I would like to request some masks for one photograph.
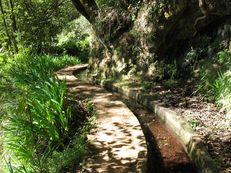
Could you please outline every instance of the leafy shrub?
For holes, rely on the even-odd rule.
[[[152,87],[153,83],[149,81],[143,81],[141,85],[143,90],[145,91],[149,91]]]
[[[30,84],[36,82],[42,81],[52,76],[52,73],[57,70],[69,65],[73,65],[79,63],[81,63],[80,62],[79,58],[66,55],[61,56],[45,55],[32,55],[26,52],[23,52],[17,56],[15,61],[12,63],[12,67],[10,71],[10,75],[13,76],[11,77],[20,83],[25,84]]]
[[[226,111],[230,111],[231,109],[231,53],[225,50],[226,51],[222,51],[217,54],[218,70],[217,72],[206,71],[206,70],[202,72],[199,85],[198,86],[198,91],[206,98],[210,101],[215,101],[222,109]]]
[[[17,19],[17,25],[18,29],[17,34],[17,39],[19,48],[31,48],[34,52],[38,53],[45,52],[49,52],[50,49],[52,49],[54,40],[57,34],[65,27],[68,22],[79,16],[74,7],[71,1],[67,1],[64,3],[59,3],[55,0],[48,0],[44,1],[32,1],[25,3],[23,1],[19,1],[15,2],[15,6],[17,4],[16,10],[14,11]],[[11,13],[6,14],[9,16]],[[10,20],[8,23],[11,24]]]
[[[174,62],[172,64],[168,64],[162,61],[158,61],[156,65],[157,70],[156,71],[156,75],[157,79],[161,80],[161,79],[165,78],[166,79],[173,79],[177,78],[179,73],[178,70],[177,63],[174,59]]]
[[[79,17],[79,18],[68,23],[68,25],[63,29],[61,33],[57,35],[57,44],[56,46],[61,49],[64,53],[66,53],[70,55],[78,55],[81,59],[82,61],[86,62],[87,60],[88,55],[90,47],[89,46],[91,32],[91,26],[89,22],[83,17]]]
[[[86,142],[88,132],[94,123],[94,119],[93,118],[89,120],[91,122],[86,124],[85,124],[79,133],[73,138],[68,147],[63,150],[62,152],[54,151],[51,156],[51,157],[48,158],[48,168],[49,172],[55,173],[60,172],[69,168],[76,165],[76,163],[79,163],[83,161],[88,153]]]
[[[21,53],[11,62],[9,62],[7,70],[8,80],[10,81],[9,85],[14,85],[13,90],[14,99],[12,103],[6,103],[10,106],[6,107],[7,116],[4,117],[3,153],[7,162],[9,172],[51,172],[52,168],[48,166],[48,160],[54,159],[54,152],[61,153],[63,151],[67,151],[66,159],[69,152],[75,150],[70,147],[66,149],[66,140],[68,137],[69,131],[73,130],[71,126],[73,119],[72,115],[73,111],[72,107],[66,103],[67,92],[67,88],[64,82],[58,81],[53,75],[54,71],[67,65],[75,64],[80,61],[76,58],[68,56],[56,57],[48,55],[43,55],[39,56],[26,53]],[[81,137],[87,132],[79,131],[76,137],[75,152],[76,155],[71,157],[77,161],[82,159],[84,155],[86,146],[86,138]],[[4,85],[1,89],[7,89]],[[81,129],[79,125],[76,129]],[[80,149],[77,149],[79,145]],[[2,94],[0,96],[4,97]]]

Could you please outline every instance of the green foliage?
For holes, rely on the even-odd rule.
[[[24,52],[22,53],[16,56],[16,60],[15,60],[12,65],[14,67],[10,70],[10,74],[16,82],[23,84],[29,84],[33,83],[42,82],[51,76],[53,72],[66,66],[75,64],[80,63],[80,60],[76,57],[74,57],[66,55],[61,56],[45,55],[35,55]]]
[[[230,65],[231,67],[231,53],[229,51],[225,50],[225,51],[218,52],[217,57],[218,55],[218,62],[226,67],[223,68],[230,70],[228,69],[231,69]]]
[[[152,88],[153,84],[152,82],[147,81],[143,81],[141,85],[143,90],[146,91],[148,91]]]
[[[226,111],[230,111],[231,109],[231,53],[225,50],[226,51],[222,51],[217,54],[217,59],[219,64],[216,66],[219,66],[218,71],[215,73],[210,70],[206,70],[202,72],[199,85],[198,86],[198,91],[206,98],[210,101],[215,101],[222,109]]]
[[[96,0],[97,4],[100,8],[111,7],[121,7],[119,6],[124,7],[122,6],[127,5],[127,3],[123,1],[113,0]]]
[[[165,70],[165,75],[169,76],[171,80],[172,79],[173,79],[177,77],[178,75],[178,70],[176,61],[175,61],[171,64],[167,64],[165,67],[164,72]]]
[[[37,52],[45,51],[49,51],[53,45],[54,39],[61,30],[64,25],[77,16],[75,9],[73,9],[70,1],[66,1],[62,3],[56,0],[37,1],[33,0],[24,4],[22,0],[18,2],[18,17],[20,22],[18,22],[18,26],[22,32],[18,33],[18,37],[20,42],[21,42],[22,46],[33,48],[33,51],[39,51]],[[72,11],[72,13],[69,12]]]
[[[196,126],[197,128],[200,122],[196,119],[192,119],[188,121],[190,126],[194,129],[196,129]]]
[[[71,1],[67,0],[62,1],[58,0],[33,0],[27,1],[21,0],[1,0],[3,9],[2,13],[0,10],[0,27],[1,31],[0,34],[3,36],[0,40],[4,42],[4,47],[6,47],[9,51],[13,51],[17,52],[15,48],[16,46],[20,49],[25,48],[31,48],[35,52],[51,52],[53,48],[56,35],[60,32],[65,25],[72,20],[78,17],[78,14],[72,4]],[[8,5],[10,1],[12,2],[12,5]]]
[[[78,55],[78,57],[80,57],[82,61],[86,62],[89,52],[89,45],[91,32],[92,32],[90,23],[83,17],[79,17],[79,18],[72,21],[68,23],[66,27],[57,35],[57,42],[56,46],[60,49],[62,50],[62,52],[72,55]]]
[[[167,5],[166,4],[162,2],[158,2],[158,4],[153,7],[153,14],[159,16],[163,15],[165,9]]]
[[[87,136],[87,134],[94,123],[94,119],[90,119],[88,123],[84,125],[84,126],[81,130],[73,139],[70,143],[68,147],[66,148],[61,152],[56,151],[52,153],[52,155],[48,160],[48,168],[49,172],[55,173],[60,172],[71,167],[76,165],[76,163],[79,163],[83,161],[88,153],[86,142]]]
[[[162,61],[157,61],[156,64],[156,75],[155,75],[158,80],[160,80],[164,78],[170,79],[174,79],[178,77],[179,73],[178,71],[177,62],[176,63],[175,59],[173,63],[168,63],[168,64]]]
[[[80,161],[84,158],[86,146],[86,138],[83,137],[87,131],[87,130],[78,131],[74,144],[67,149],[65,149],[65,141],[70,130],[71,121],[73,120],[72,113],[72,108],[65,103],[67,90],[65,83],[57,80],[53,75],[54,71],[67,65],[75,64],[79,62],[78,58],[66,56],[58,57],[47,55],[36,56],[25,52],[18,55],[11,61],[5,64],[5,68],[6,82],[0,82],[0,90],[7,92],[6,96],[1,92],[0,96],[6,100],[5,104],[0,103],[0,105],[5,105],[3,109],[4,115],[2,119],[3,121],[3,150],[0,146],[0,152],[5,157],[7,165],[4,167],[9,169],[8,172],[52,172],[52,166],[48,165],[48,161],[55,160],[56,156],[54,152],[59,153],[60,157],[67,158],[70,153],[70,159]],[[11,102],[6,97],[8,96],[7,89],[7,85],[13,85],[11,93],[12,92],[13,97],[10,98]],[[68,160],[66,164],[71,163]]]
[[[85,100],[87,101],[86,104],[86,108],[88,112],[92,115],[96,115],[96,111],[95,106],[93,102],[89,100]],[[93,121],[93,120],[92,119],[92,121]]]

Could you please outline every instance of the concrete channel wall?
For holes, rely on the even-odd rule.
[[[174,133],[178,136],[182,143],[185,148],[185,150],[188,154],[194,163],[197,168],[199,173],[219,173],[218,169],[215,163],[208,153],[207,149],[199,135],[193,131],[186,121],[181,118],[173,111],[167,108],[163,107],[159,105],[154,101],[153,100],[149,100],[148,96],[135,89],[133,89],[126,87],[121,87],[110,84],[102,81],[100,84],[101,86],[102,87],[108,90],[119,93],[139,103],[155,113],[164,123],[172,129]]]

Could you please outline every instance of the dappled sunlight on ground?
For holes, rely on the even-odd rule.
[[[145,172],[147,152],[147,148],[144,135],[137,119],[135,116],[127,107],[123,102],[119,101],[119,96],[109,93],[103,89],[99,87],[90,85],[86,83],[75,78],[72,74],[73,68],[70,67],[58,73],[58,78],[65,79],[68,85],[71,92],[75,94],[77,98],[83,99],[86,98],[90,98],[93,102],[96,108],[97,116],[97,123],[88,136],[90,142],[90,146],[91,156],[87,159],[85,164],[82,169],[76,172],[93,173],[136,173],[134,172],[141,173]]]
[[[146,157],[146,145],[144,136],[138,121],[131,111],[120,101],[116,101],[116,96],[109,93],[100,88],[90,86],[88,87],[91,92],[86,92],[87,88],[86,86],[84,87],[75,87],[75,93],[84,93],[88,97],[91,95],[97,111],[97,122],[96,126],[88,137],[91,142],[93,148],[97,153],[97,154],[88,159],[84,168],[83,172],[127,172],[142,172],[142,167],[143,162]],[[101,160],[102,165],[98,166],[95,165],[95,160]],[[83,88],[84,92],[80,92]],[[97,94],[95,93],[97,90]]]

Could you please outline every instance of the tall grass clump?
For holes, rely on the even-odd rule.
[[[17,55],[14,60],[8,63],[7,74],[10,85],[13,85],[11,93],[13,96],[7,104],[2,126],[3,126],[2,139],[3,137],[2,154],[6,163],[4,170],[7,172],[40,173],[59,171],[65,167],[60,163],[60,170],[54,169],[51,165],[52,161],[59,157],[68,158],[71,151],[75,155],[71,157],[73,160],[81,161],[84,157],[86,150],[86,137],[87,130],[82,130],[90,125],[86,124],[87,118],[79,119],[80,122],[76,128],[75,142],[71,145],[70,145],[73,135],[73,122],[78,121],[73,115],[75,112],[71,104],[68,104],[67,97],[67,88],[64,82],[58,81],[54,75],[54,71],[68,65],[79,63],[79,60],[73,57],[66,56],[58,57],[47,55],[31,55],[27,53],[22,53]]]
[[[227,112],[231,111],[231,54],[229,51],[225,50],[226,51],[222,51],[217,54],[217,60],[216,65],[215,63],[216,68],[211,70],[207,70],[205,69],[202,73],[198,87],[198,91],[206,98],[210,101],[214,101],[217,105],[221,107],[221,109]]]

